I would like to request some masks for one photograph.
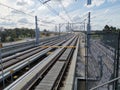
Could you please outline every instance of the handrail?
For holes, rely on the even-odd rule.
[[[89,90],[94,90],[105,85],[115,81],[120,79],[120,77],[116,77],[118,78],[115,78],[102,84],[92,88]]]

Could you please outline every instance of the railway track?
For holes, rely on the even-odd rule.
[[[40,48],[40,46],[37,47],[33,48],[29,50],[25,51],[24,52],[15,54],[13,57],[7,58],[3,58],[2,62],[3,68],[4,69],[11,66],[12,65],[25,59],[33,55],[34,55],[39,52],[47,48]],[[62,40],[55,40],[47,44],[45,44],[42,46],[47,45],[53,45],[61,41]],[[0,69],[1,71],[1,66]]]
[[[35,41],[34,40],[32,41],[26,42],[13,45],[9,46],[5,46],[1,49],[2,53],[2,57],[5,57],[10,56],[18,52],[21,52],[28,49],[34,48],[36,45],[35,46]],[[41,45],[47,43],[51,41],[55,41],[53,40],[59,37],[57,36],[55,36],[53,37],[40,39],[40,41],[39,45]],[[64,37],[66,37],[70,35],[71,34],[66,34],[68,35],[62,35],[61,38]]]
[[[114,50],[110,50],[107,48],[102,44],[98,41],[94,40],[91,40],[90,51],[90,58],[91,58],[92,56],[92,60],[90,59],[89,62],[89,68],[88,68],[90,76],[92,77],[96,76],[94,77],[99,81],[95,82],[95,85],[98,85],[108,81],[111,79],[111,76],[113,72],[113,68],[114,54]],[[107,84],[105,87],[108,88]],[[101,87],[100,90],[103,90]],[[101,70],[102,67],[102,72]]]
[[[72,55],[74,48],[64,48],[67,46],[74,45],[72,46],[76,45],[77,38],[75,35],[73,38],[69,40],[65,43],[63,44],[61,48],[59,48],[54,51],[53,52],[53,53],[46,57],[36,65],[23,75],[19,78],[6,88],[4,89],[7,90],[26,90],[32,88],[36,88],[32,86],[36,85],[36,82],[38,82],[38,80],[44,80],[44,78],[48,76],[49,78],[50,73],[55,72],[57,73],[52,75],[56,75],[53,78],[55,81],[52,83],[50,84],[55,84],[54,86],[56,86],[53,88],[58,88],[60,84],[61,78],[62,80],[62,75],[63,75],[69,62],[70,62],[70,58]],[[56,82],[58,83],[57,84],[54,83]],[[56,67],[59,66],[61,67]],[[59,80],[58,78],[59,76]],[[56,76],[56,79],[55,78]],[[56,80],[57,79],[57,81]]]
[[[40,46],[35,47],[22,51],[18,52],[13,55],[3,58],[2,59],[2,63],[3,63],[12,59],[17,58],[17,57],[25,54],[33,51],[36,52],[33,50],[35,50],[42,48],[40,47],[44,45],[48,45],[52,44],[50,45],[54,44],[55,40],[56,41],[60,39],[54,39],[56,38],[52,39],[42,42],[42,44],[38,45]]]
[[[36,62],[36,64],[39,62],[43,59],[43,56],[44,58],[47,57],[47,54],[49,51],[53,51],[58,48],[43,48],[41,49],[41,46],[40,47],[38,46],[38,47],[35,47],[36,51],[33,51],[32,54],[33,54],[33,52],[35,53],[35,55],[32,55],[30,54],[28,55],[28,51],[29,51],[29,54],[31,52],[31,50],[34,50],[34,49],[31,49],[27,51],[24,51],[27,54],[28,57],[26,59],[24,55],[26,55],[23,52],[22,55],[20,57],[22,57],[23,56],[23,58],[20,58],[18,59],[18,56],[20,55],[20,53],[19,54],[17,54],[18,56],[15,56],[14,59],[11,60],[8,59],[9,61],[8,62],[10,62],[11,63],[12,60],[14,60],[14,59],[18,59],[19,61],[18,62],[14,63],[14,65],[12,63],[11,66],[8,67],[7,68],[4,68],[4,78],[8,78],[9,80],[11,79],[9,78],[11,76],[11,71],[13,71],[12,75],[15,76],[16,75],[16,73],[19,73],[20,70],[23,70],[23,68],[28,67],[31,64],[32,67],[29,67],[32,68],[34,65],[33,66],[34,62]],[[73,35],[70,36],[67,36],[67,38],[64,40],[64,38],[63,39],[61,38],[61,39],[59,39],[57,38],[58,39],[52,42],[49,43],[49,44],[44,44],[44,45],[56,45],[56,46],[62,45],[63,43],[65,43],[67,40],[70,39]],[[0,72],[0,82],[2,81],[2,75],[1,76],[2,72]],[[41,58],[41,60],[38,60],[38,58]],[[7,61],[5,61],[5,64]],[[38,50],[40,48],[40,50]],[[20,59],[22,60],[20,61]],[[2,85],[2,82],[1,85]],[[53,42],[55,42],[53,43]],[[36,52],[36,51],[38,51]],[[27,70],[27,71],[29,71]],[[37,49],[36,48],[37,48]],[[26,52],[27,52],[27,53]],[[7,60],[7,59],[6,59]],[[37,62],[36,62],[37,61]],[[26,71],[25,72],[26,72]],[[24,74],[24,73],[23,73]]]
[[[108,50],[110,53],[111,51],[107,49],[103,46],[101,45],[97,42],[93,42],[92,46],[93,44],[92,49],[94,53],[94,55],[93,55],[96,59],[96,61],[98,57],[97,57],[100,53],[104,59],[103,61],[107,68],[108,68],[109,72],[111,72],[112,74],[113,70],[113,64],[114,60],[113,55],[115,54],[111,53],[113,54],[109,53],[108,54]],[[100,51],[98,53],[95,51]],[[96,53],[95,54],[95,52],[96,52]],[[112,55],[112,56],[111,57],[111,55]]]
[[[111,50],[107,50],[109,49],[104,46],[100,44],[102,43],[100,43],[96,41],[94,43],[94,41],[90,44],[92,44],[91,47],[91,51],[93,55],[91,56],[93,56],[95,60],[98,64],[99,65],[100,60],[98,60],[98,56],[101,56],[102,60],[102,69],[103,67],[102,72],[102,77],[101,77],[99,82],[95,82],[98,84],[101,84],[105,82],[110,80],[111,76],[113,73],[113,64],[114,58],[113,59],[114,55],[113,49],[111,52]],[[106,85],[105,87],[107,87]],[[102,88],[100,89],[102,90]]]

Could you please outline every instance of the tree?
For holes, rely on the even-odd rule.
[[[103,28],[104,34],[103,33],[102,37],[101,41],[106,44],[113,47],[114,48],[115,48],[117,44],[116,45],[118,36],[118,30],[120,29],[116,29],[116,27],[105,25],[104,30]]]
[[[104,31],[109,31],[110,29],[111,28],[107,25],[106,25],[103,30]]]
[[[0,31],[0,35],[2,43],[3,42],[8,42],[6,41],[10,42],[8,41],[14,41],[18,40],[22,38],[26,38],[31,37],[31,38],[35,37],[35,30],[34,29],[22,28],[15,28],[13,29],[5,29],[4,31]]]

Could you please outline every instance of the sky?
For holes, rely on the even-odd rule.
[[[86,25],[87,23],[88,12],[91,12],[91,26],[92,30],[102,30],[105,25],[116,26],[114,27],[120,28],[120,0],[92,0],[92,4],[91,5],[87,5],[87,0],[51,0],[48,2],[44,4],[42,4],[48,0],[0,0],[0,27],[9,28],[21,27],[30,28],[35,28],[35,16],[37,16],[38,20],[38,26],[40,30],[41,30],[45,29],[54,31],[56,26],[58,27],[59,24],[61,24],[61,29],[65,30],[68,22],[71,23],[76,23],[78,24],[73,24],[73,28],[78,29],[82,29],[83,24],[80,24],[80,22],[82,22],[85,20]]]

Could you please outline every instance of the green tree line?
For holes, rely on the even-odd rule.
[[[117,28],[113,26],[106,25],[102,28],[104,29],[100,31],[93,31],[91,37],[93,39],[100,39],[101,41],[102,42],[106,45],[110,46],[114,48],[117,48],[118,38],[119,33],[120,29],[120,28]]]
[[[22,28],[16,28],[12,29],[5,29],[1,31],[0,32],[1,42],[7,42],[16,41],[21,39],[30,37],[31,38],[35,37],[35,33],[34,29]]]
[[[106,44],[114,48],[117,48],[118,38],[119,33],[120,29],[113,26],[105,25],[102,32],[103,33],[101,41]]]

